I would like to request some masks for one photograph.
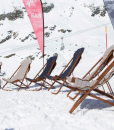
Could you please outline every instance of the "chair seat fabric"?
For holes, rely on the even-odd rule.
[[[67,76],[70,76],[71,74],[79,62],[79,61],[76,63],[76,62],[81,53],[82,54],[84,50],[84,48],[81,48],[79,49],[74,54],[72,62],[70,63],[70,65],[68,66],[68,68],[66,68],[66,70],[61,74],[57,76],[60,77],[61,79],[65,80]],[[55,76],[46,76],[46,78],[48,78],[48,79],[53,80],[55,78]],[[79,59],[79,60],[81,60]],[[76,64],[75,63],[76,63]]]
[[[84,79],[76,78],[75,79],[75,83],[70,84],[72,83],[68,84],[68,86],[74,87],[72,88],[77,88],[83,90],[87,90],[91,88],[97,81],[98,80],[89,81]],[[107,82],[114,74],[114,67],[110,70],[112,71],[109,71],[99,83],[95,88],[97,88],[104,84],[105,84],[105,78]],[[72,79],[71,77],[67,77],[67,79],[70,83]]]
[[[21,62],[21,65],[19,69],[15,75],[13,75],[15,76],[10,79],[6,79],[4,78],[2,79],[9,83],[13,82],[17,80],[21,81],[24,77],[26,72],[29,65],[30,63],[31,65],[32,60],[30,59],[25,59],[25,60]]]

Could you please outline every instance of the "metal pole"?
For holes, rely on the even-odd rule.
[[[105,26],[105,30],[106,36],[106,51],[107,49],[107,26]],[[108,64],[107,65],[108,67]]]
[[[43,9],[43,5],[41,0],[40,0],[42,7],[42,11],[43,23],[43,67],[44,65],[44,18]]]
[[[105,30],[106,36],[106,51],[107,49],[107,26],[105,26]]]

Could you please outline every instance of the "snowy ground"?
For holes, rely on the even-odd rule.
[[[77,130],[97,130],[114,130],[114,107],[113,107],[95,99],[88,97],[84,100],[78,108],[71,114],[69,114],[69,111],[76,100],[73,101],[66,97],[66,96],[69,91],[70,90],[64,87],[61,92],[57,95],[51,94],[51,91],[57,91],[55,90],[48,91],[45,89],[40,90],[42,91],[36,92],[28,92],[22,89],[18,92],[16,87],[8,84],[6,88],[15,90],[11,92],[7,92],[0,89],[0,130]],[[99,15],[95,15],[95,17],[91,17],[91,13],[90,9],[83,6],[86,0],[73,0],[69,1],[63,0],[42,0],[45,2],[54,3],[54,8],[48,14],[44,13],[45,22],[45,26],[51,27],[55,25],[57,26],[55,30],[52,33],[49,38],[45,38],[45,54],[52,56],[54,53],[58,53],[57,65],[52,74],[53,75],[58,74],[63,70],[63,65],[67,64],[72,57],[74,53],[78,48],[83,47],[85,48],[82,58],[79,64],[74,71],[74,76],[82,78],[86,73],[101,57],[106,50],[105,39],[105,25],[101,27],[75,35],[63,39],[66,48],[62,51],[60,51],[61,43],[61,39],[49,42],[51,39],[71,34],[83,30],[105,24],[107,24],[108,34],[108,47],[114,44],[114,31],[107,14],[105,17],[99,17]],[[19,37],[23,38],[33,31],[29,20],[25,11],[24,15],[24,19],[19,19],[15,21],[10,21],[7,19],[4,21],[0,21],[0,23],[3,23],[3,26],[0,26],[0,40],[7,36],[7,31],[12,30],[19,33],[18,38],[14,39],[12,38],[4,43],[0,45],[0,59],[3,63],[2,68],[2,72],[5,71],[6,72],[5,79],[11,76],[20,64],[23,59],[32,54],[36,58],[32,62],[30,71],[27,76],[28,77],[33,78],[36,74],[41,68],[43,63],[42,61],[40,50],[37,50],[39,47],[37,42],[29,39],[24,42],[19,41]],[[2,3],[2,7],[0,4],[0,14],[4,13],[8,13],[9,11],[13,11],[13,6],[19,7],[23,5],[22,1],[9,0],[7,4],[4,0],[0,0]],[[92,4],[93,2],[98,6],[103,6],[103,0],[87,0],[86,5]],[[13,51],[13,49],[31,45],[32,44],[36,45],[31,48],[27,48],[24,50]],[[67,29],[72,30],[72,32],[63,34],[63,33],[57,31],[60,29]],[[17,54],[9,58],[3,58],[6,56],[13,53]],[[113,89],[114,82],[112,77],[110,82]],[[31,88],[37,86],[32,83]],[[2,81],[2,86],[6,83]],[[47,55],[45,58],[45,62],[48,57]],[[57,89],[60,87],[56,84]],[[75,92],[71,94],[75,96]],[[9,53],[6,51],[11,50]],[[40,54],[36,56],[38,52]],[[72,6],[74,8],[72,11]],[[48,28],[47,30],[51,32]]]

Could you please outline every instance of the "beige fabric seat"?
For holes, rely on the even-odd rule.
[[[20,89],[22,84],[23,84],[23,80],[24,80],[26,76],[28,71],[29,71],[30,67],[30,65],[32,62],[32,60],[30,59],[24,59],[26,60],[22,61],[20,66],[19,67],[11,77],[12,78],[6,79],[4,78],[2,79],[8,83],[13,83],[14,84],[16,82],[20,82],[21,84],[19,87]],[[4,85],[3,90],[5,86],[6,85]]]
[[[75,83],[72,83],[71,85],[71,83],[67,85],[72,87],[74,88],[77,88],[83,90],[87,90],[91,88],[97,81],[97,80],[90,81],[78,78],[76,78],[75,81]],[[109,80],[114,74],[114,67],[113,67],[110,72],[107,73],[104,77],[98,84],[95,88],[97,88],[104,84],[105,84],[105,80],[108,81],[109,81]],[[71,81],[71,78],[69,77],[67,77],[67,80]]]
[[[72,83],[71,85],[71,83],[66,86],[71,86],[73,88],[77,88],[83,90],[87,90],[97,82],[97,80],[91,81],[93,82],[90,81],[77,78],[75,79],[75,83]]]

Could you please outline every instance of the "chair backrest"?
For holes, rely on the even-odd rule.
[[[104,80],[109,81],[110,79],[114,74],[114,66],[104,77],[99,83],[99,84],[103,85],[105,82],[106,81]],[[105,78],[105,80],[103,79]]]
[[[25,74],[28,74],[26,73],[27,71],[27,70],[32,62],[32,60],[30,59],[26,59],[22,61],[21,64],[20,68],[19,69],[15,75],[12,79],[13,80],[21,80],[25,77],[23,76],[27,76]]]
[[[105,67],[113,57],[114,45],[113,45],[109,47],[105,52],[103,56],[101,61],[99,63],[98,67],[89,75],[84,78],[86,80],[91,80],[91,79],[96,77]]]
[[[60,75],[59,76],[63,79],[65,79],[68,75],[69,77],[79,62],[81,58],[81,56],[84,50],[84,48],[81,48],[79,49],[75,52],[72,60],[69,66],[67,67],[66,68],[62,74]]]
[[[56,64],[57,56],[52,56],[54,57],[50,57],[47,61],[46,67],[44,69],[42,73],[39,77],[41,78],[45,78],[45,76],[50,75],[54,68],[55,68]]]
[[[111,87],[108,81],[111,79],[112,76],[114,75],[114,60],[107,68],[97,79],[99,81],[100,80],[100,81],[95,88],[97,88],[100,87],[101,85],[104,85],[106,83],[109,90],[109,92],[110,90],[113,91],[111,90]],[[100,80],[101,79],[101,80]],[[107,82],[108,82],[108,83]]]

